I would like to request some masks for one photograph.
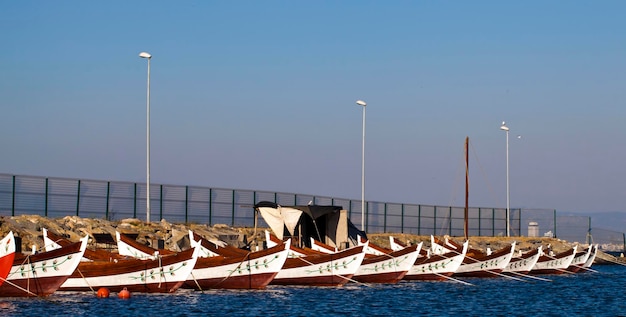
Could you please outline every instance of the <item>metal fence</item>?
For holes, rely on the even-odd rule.
[[[111,220],[133,218],[146,219],[146,184],[116,181],[91,180],[0,174],[0,215],[9,216],[32,214],[55,218],[71,215],[89,218],[101,218]],[[165,219],[174,223],[226,224],[235,227],[254,227],[254,204],[263,201],[270,201],[283,205],[303,205],[312,204],[341,206],[348,211],[350,220],[358,226],[361,222],[361,200],[356,200],[289,193],[158,184],[151,184],[151,218]],[[442,206],[365,201],[365,231],[369,233],[406,233],[422,235],[439,235],[464,236],[464,207]],[[590,230],[585,219],[559,218],[554,210],[544,210],[510,209],[510,236],[527,236],[526,225],[531,221],[539,224],[540,235],[548,234],[569,240],[565,236],[572,233],[573,241],[583,240]],[[506,209],[470,207],[468,211],[468,228],[470,236],[506,236]],[[261,220],[261,225],[267,225]]]

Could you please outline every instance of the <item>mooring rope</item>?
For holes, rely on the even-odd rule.
[[[80,269],[76,268],[76,271],[80,274],[86,285],[90,288],[92,292],[96,293],[95,291],[86,279],[82,272],[81,273]]]
[[[551,282],[552,282],[552,280],[538,277],[527,274],[525,274],[517,272],[512,271],[508,271],[505,273],[509,273],[526,278],[534,279],[542,281]]]
[[[227,279],[231,277],[234,272],[238,269],[242,267],[240,266],[247,260],[252,252],[253,251],[249,251],[243,258],[242,260],[235,269],[231,270],[231,272],[225,277],[216,284],[216,286],[222,283]]]
[[[201,292],[203,292],[203,290],[199,283],[195,277],[193,273],[193,269],[191,273],[192,278],[194,281],[196,285]]]
[[[39,294],[34,293],[27,289],[23,288],[16,284],[8,280],[1,277],[0,276],[0,280],[1,280],[5,283],[7,283],[16,288],[36,297],[42,297],[38,295]]]
[[[433,272],[434,275],[439,276],[443,278],[448,279],[454,282],[457,282],[462,284],[471,286],[475,286],[475,285],[468,282],[453,278],[439,273]]]

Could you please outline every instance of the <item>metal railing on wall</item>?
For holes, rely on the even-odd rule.
[[[81,217],[120,220],[126,218],[145,219],[146,203],[146,184],[129,182],[24,176],[0,174],[0,214],[6,216],[32,214],[55,218],[73,215]],[[350,220],[355,224],[361,224],[361,201],[341,198],[325,197],[301,194],[177,185],[151,184],[151,216],[177,223],[224,224],[235,227],[252,227],[254,223],[254,204],[263,201],[271,201],[281,205],[303,205],[312,204],[341,206],[348,211]],[[442,235],[463,236],[464,207],[440,206],[366,201],[366,233],[408,233],[422,235]],[[486,208],[470,207],[468,214],[469,236],[506,236],[506,208]],[[510,209],[511,236],[523,235],[522,226],[524,211],[520,209]],[[542,210],[543,218],[556,218],[556,211]],[[557,226],[554,221],[554,233]]]

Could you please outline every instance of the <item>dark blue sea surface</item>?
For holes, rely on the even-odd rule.
[[[393,285],[361,284],[349,284],[342,287],[297,287],[271,286],[264,290],[218,290],[198,291],[180,290],[174,294],[146,294],[134,293],[128,300],[118,299],[114,292],[108,299],[99,299],[92,293],[58,292],[47,298],[0,298],[0,316],[7,316],[246,316],[626,316],[626,266],[593,266],[596,272],[562,275],[539,276],[550,281],[535,280],[526,278],[522,281],[504,278],[464,279],[469,285],[450,281],[444,282],[402,282]]]

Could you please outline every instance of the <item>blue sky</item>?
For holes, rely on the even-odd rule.
[[[146,182],[146,60],[137,57],[140,51],[151,52],[151,176],[153,183],[264,190],[360,199],[362,110],[354,101],[366,100],[366,200],[460,206],[464,204],[463,142],[470,136],[470,206],[506,207],[506,137],[499,127],[504,119],[510,128],[510,171],[511,207],[558,209],[566,212],[626,211],[626,154],[624,124],[626,117],[626,2],[618,1],[80,1],[13,1],[0,4],[0,119],[1,173],[58,177]]]

